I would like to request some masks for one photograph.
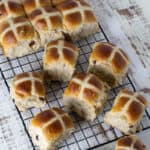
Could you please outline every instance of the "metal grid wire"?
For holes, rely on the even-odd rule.
[[[107,105],[104,110],[102,114],[101,114],[92,122],[88,122],[83,120],[79,118],[74,114],[72,115],[76,128],[75,132],[58,147],[61,150],[80,150],[91,149],[108,143],[114,141],[124,135],[117,130],[106,125],[103,121],[104,114],[111,108],[113,101],[117,94],[120,89],[125,88],[131,89],[132,91],[136,90],[134,86],[129,77],[127,77],[124,81],[122,85],[113,89],[109,92],[109,96]],[[42,63],[43,49],[35,53],[15,59],[9,59],[4,57],[0,51],[0,66],[2,77],[5,81],[5,82],[9,90],[9,85],[10,81],[14,75],[24,72],[31,71],[35,71],[42,70]],[[32,108],[25,112],[21,112],[16,108],[19,114],[25,129],[30,139],[33,149],[39,149],[34,146],[28,132],[28,125],[31,119],[38,113],[49,108],[54,107],[58,107],[63,108],[61,101],[63,92],[66,87],[68,83],[56,82],[52,82],[50,83],[45,83],[47,88],[47,98],[48,102],[44,108],[40,109]],[[80,72],[86,71],[88,64],[88,59],[91,52],[91,46],[96,42],[101,41],[108,41],[107,37],[101,27],[101,32],[100,32],[88,38],[75,43],[81,49],[79,58],[77,66],[77,70]],[[142,131],[147,129],[150,128],[150,107],[145,111],[143,119],[141,123],[142,127]]]

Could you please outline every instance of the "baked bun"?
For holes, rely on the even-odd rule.
[[[27,54],[34,52],[40,47],[40,41],[38,36],[36,32],[26,17],[21,16],[21,17],[14,18],[10,18],[5,21],[0,23],[0,43],[3,49],[4,54],[8,57],[20,57]]]
[[[61,109],[57,108],[53,108],[48,110],[47,110],[36,115],[33,119],[29,127],[29,132],[35,145],[37,145],[43,150],[54,150],[58,144],[68,137],[73,131],[74,129],[74,125],[72,120],[70,116]]]
[[[121,83],[123,78],[126,76],[128,69],[129,64],[129,60],[126,54],[119,48],[115,45],[110,43],[104,42],[100,43],[95,43],[93,47],[93,51],[90,57],[89,62],[89,66],[88,71],[95,74],[96,75],[102,80],[108,83],[110,87],[111,86],[115,86]]]
[[[51,4],[50,0],[21,0],[23,4],[26,14],[29,14],[36,9],[44,6],[51,6]]]
[[[35,107],[39,108],[44,106],[46,102],[45,95],[45,89],[43,81],[43,75],[41,73],[37,72],[31,72],[27,73],[22,73],[18,75],[17,75],[12,79],[11,86],[11,91],[12,97],[13,97],[18,108],[22,111],[26,110],[26,109],[31,107]]]
[[[67,34],[69,34],[72,39],[73,40],[77,40],[83,37],[86,37],[91,34],[95,33],[99,31],[99,26],[95,15],[92,9],[88,3],[83,0],[69,0],[56,7],[62,12],[63,18],[64,29]]]
[[[12,18],[20,16],[25,16],[25,13],[22,5],[20,1],[21,0],[0,0],[0,22],[2,22],[8,19],[8,18]]]
[[[53,8],[49,6],[44,6],[46,7],[41,7],[34,10],[29,16],[29,18],[32,24],[36,30],[39,34],[40,36],[41,42],[43,46],[49,42],[52,41],[59,39],[63,39],[64,38],[62,33],[63,29],[62,19],[61,14],[58,10]]]
[[[145,98],[138,93],[135,93],[126,89],[123,90],[122,89],[116,98],[114,104],[112,108],[109,112],[107,112],[104,118],[104,121],[108,124],[113,127],[115,127],[126,134],[130,134],[135,133],[139,128],[140,130],[140,122],[141,120],[145,109],[148,104],[148,103]]]
[[[65,2],[65,1],[69,1],[67,0],[51,0],[52,5],[55,7]]]
[[[73,74],[75,70],[76,65],[79,52],[79,49],[73,44],[69,42],[62,40],[56,40],[58,41],[49,42],[46,47],[43,60],[44,64],[44,69],[48,74],[49,75],[51,80],[58,80],[67,81],[71,79]]]
[[[106,92],[106,88],[103,82],[96,77],[95,75],[86,73],[79,73],[73,77],[65,91],[63,97],[63,103],[64,105],[67,109],[75,111],[79,116],[84,118],[84,119],[93,121],[99,113],[103,111],[104,105],[106,101],[107,96]]]
[[[135,135],[129,135],[131,136],[126,136],[122,138],[120,138],[117,142],[115,150],[148,150],[143,142]]]

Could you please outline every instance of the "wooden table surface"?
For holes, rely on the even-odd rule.
[[[132,63],[130,67],[129,74],[136,87],[136,89],[144,93],[147,98],[150,99],[150,11],[149,7],[150,5],[150,1],[142,0],[91,0],[90,2],[96,13],[102,27],[110,42],[115,43],[127,52],[130,58]],[[0,79],[0,106],[1,104],[0,113],[0,150],[23,150],[32,149],[30,144],[28,140],[29,140],[21,124],[21,121],[16,111],[13,103],[6,88],[4,81]],[[150,130],[146,130],[148,131],[139,135],[146,139],[150,138]],[[10,122],[16,122],[15,124],[10,126]],[[107,146],[103,149],[114,149],[109,147]],[[150,147],[149,142],[145,140],[146,144]],[[16,127],[14,131],[14,126]]]

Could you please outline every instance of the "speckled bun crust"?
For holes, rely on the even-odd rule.
[[[124,89],[123,91],[122,89],[116,98],[114,102],[114,104],[112,108],[109,112],[107,112],[104,118],[104,121],[108,124],[118,129],[126,134],[130,134],[134,133],[138,130],[140,126],[140,122],[141,120],[145,109],[148,104],[148,101],[141,95],[139,93],[130,91],[131,90]]]
[[[63,18],[64,31],[68,34],[69,34],[72,39],[73,40],[77,40],[81,38],[86,37],[91,34],[93,34],[99,31],[99,27],[98,22],[94,13],[92,9],[88,3],[86,1],[82,0],[69,0],[57,6],[57,8],[61,11]]]
[[[73,133],[74,127],[74,125],[72,120],[70,116],[61,109],[57,108],[51,108],[51,109],[44,111],[38,114],[32,119],[29,129],[29,131],[34,143],[40,147],[42,149],[47,150],[51,149],[55,149],[59,142],[60,142],[69,136],[72,131]]]
[[[95,74],[96,75],[101,79],[107,83],[111,86],[115,86],[121,83],[123,78],[127,75],[128,67],[130,62],[128,57],[124,51],[119,48],[115,45],[111,43],[103,42],[98,42],[93,45],[93,50],[90,57],[89,62],[89,66],[88,71]]]
[[[143,142],[135,135],[129,135],[131,136],[126,136],[122,138],[121,138],[117,141],[115,150],[127,150],[128,149],[133,150],[137,149],[135,150],[148,150]]]
[[[0,41],[4,54],[8,57],[14,58],[15,57],[20,57],[27,54],[32,53],[39,49],[41,45],[39,37],[37,33],[27,18],[23,16],[21,16],[14,18],[10,18],[0,23]]]
[[[17,75],[12,79],[11,86],[11,92],[12,96],[14,99],[16,104],[19,109],[19,110],[23,111],[29,108],[34,107],[38,107],[36,108],[43,107],[45,104],[46,102],[45,93],[46,95],[45,88],[43,81],[43,75],[41,73],[35,72],[25,72],[27,73],[22,73]]]
[[[95,75],[88,73],[78,73],[73,77],[68,86],[65,90],[63,97],[63,103],[69,110],[73,110],[74,111],[80,116],[87,120],[93,120],[95,119],[97,115],[99,115],[102,111],[106,102],[107,95],[106,92],[107,90],[104,83],[100,80]]]
[[[71,80],[73,74],[74,74],[76,67],[76,65],[79,53],[79,49],[73,44],[67,41],[63,40],[56,40],[58,41],[49,42],[46,47],[46,49],[44,53],[43,62],[45,64],[43,64],[45,72],[47,72],[50,77],[51,80],[58,80],[67,81]]]
[[[2,22],[8,19],[9,18],[13,18],[21,16],[25,16],[25,12],[24,11],[23,6],[20,0],[1,0],[0,3],[0,22]]]
[[[37,8],[32,11],[28,16],[29,16],[29,20],[30,20],[33,26],[36,30],[39,33],[42,45],[43,46],[45,46],[48,42],[53,41],[59,39],[64,39],[64,36],[62,32],[63,30],[63,22],[61,14],[57,9],[53,8],[50,6],[45,6],[43,7]]]

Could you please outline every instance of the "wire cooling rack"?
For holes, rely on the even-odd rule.
[[[100,146],[114,141],[124,135],[116,129],[110,127],[106,125],[103,121],[104,114],[111,108],[113,101],[117,94],[120,89],[125,88],[131,89],[132,91],[136,90],[132,82],[128,76],[124,81],[122,85],[113,89],[109,92],[109,96],[107,105],[104,110],[102,114],[97,117],[94,122],[90,122],[84,121],[74,114],[71,114],[75,124],[76,128],[75,132],[58,147],[58,149],[63,150],[78,150],[93,149]],[[42,62],[43,50],[37,51],[39,52],[22,57],[14,59],[8,59],[3,56],[2,52],[0,52],[0,67],[3,80],[4,79],[5,83],[9,91],[9,84],[11,79],[17,74],[24,72],[33,71],[37,71],[42,70]],[[34,149],[39,149],[33,145],[32,141],[28,132],[28,125],[31,119],[38,113],[49,108],[54,107],[58,107],[63,108],[61,101],[63,92],[67,86],[68,82],[64,83],[60,82],[52,82],[50,83],[46,82],[47,92],[47,97],[48,103],[44,108],[40,109],[32,108],[25,112],[21,112],[16,108],[22,121],[25,130],[27,134]],[[101,31],[96,34],[78,42],[75,44],[81,49],[79,58],[77,66],[77,70],[80,72],[86,71],[88,64],[88,59],[91,52],[91,47],[95,42],[99,42],[108,41],[107,37],[104,32],[100,26]],[[142,129],[143,130],[150,128],[150,108],[147,108],[144,114],[143,120],[141,121]]]

